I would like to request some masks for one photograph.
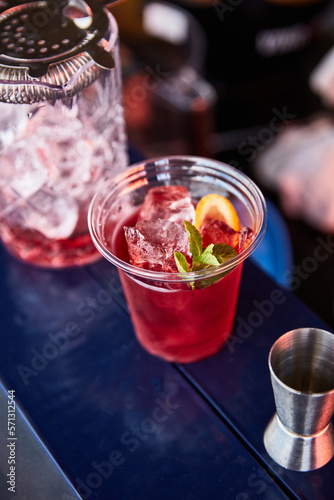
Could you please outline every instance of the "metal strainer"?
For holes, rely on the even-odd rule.
[[[102,5],[92,0],[46,0],[18,2],[20,1],[0,1],[0,101],[4,102],[29,104],[45,100],[52,101],[57,98],[71,97],[92,83],[100,74],[103,68],[110,69],[114,67],[114,60],[111,52],[113,45],[112,35],[109,31],[108,13]]]

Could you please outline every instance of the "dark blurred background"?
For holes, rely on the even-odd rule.
[[[293,156],[306,148],[302,138],[307,127],[320,117],[325,117],[330,136],[333,110],[310,85],[310,75],[334,45],[334,8],[332,0],[226,0],[163,1],[129,0],[109,8],[119,24],[123,70],[123,96],[126,119],[131,146],[144,157],[172,154],[192,154],[212,157],[230,164],[242,170],[257,182],[281,218],[275,242],[277,258],[282,260],[279,275],[273,276],[282,284],[288,287],[332,327],[334,327],[334,258],[331,243],[334,238],[334,220],[325,226],[301,211],[292,213],[284,207],[284,200],[278,186],[265,180],[263,169],[274,169],[269,157],[263,155],[276,145],[279,137],[296,127],[299,135],[289,135],[288,144],[295,141],[290,156],[293,165]],[[308,196],[313,197],[311,190],[305,186],[302,203],[308,205]],[[302,165],[295,179],[302,186],[305,181]],[[334,185],[334,180],[328,168],[326,185]],[[280,236],[281,224],[286,229],[289,241]],[[275,157],[276,170],[281,168],[279,150]],[[281,160],[289,157],[289,148],[285,147]],[[322,175],[316,164],[312,175]],[[286,182],[281,174],[279,182]],[[332,196],[329,188],[325,196]],[[285,256],[291,252],[291,261]],[[257,169],[260,161],[262,170]]]

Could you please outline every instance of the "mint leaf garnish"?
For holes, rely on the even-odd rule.
[[[193,257],[195,257],[199,256],[202,252],[202,245],[203,241],[202,237],[196,227],[191,224],[190,222],[186,221],[184,221],[184,225],[188,235],[189,239],[190,251]]]
[[[189,272],[190,270],[188,263],[185,256],[180,252],[174,252],[174,256],[177,268],[180,273],[185,272]]]
[[[219,262],[219,263],[223,263],[237,256],[237,254],[236,250],[232,247],[226,244],[217,244],[213,246],[212,254],[216,257]]]
[[[174,252],[174,256],[177,268],[180,273],[203,270],[217,266],[237,256],[237,251],[232,247],[225,244],[210,244],[203,250],[203,239],[196,227],[187,221],[183,221],[189,238],[189,245],[192,256],[192,263],[191,270],[186,258],[181,252]],[[216,276],[199,281],[190,283],[191,289],[200,288],[204,288],[218,281],[230,271],[225,271],[225,272]]]
[[[211,253],[208,252],[206,253],[203,252],[202,254],[196,257],[194,257],[195,262],[198,262],[206,264],[212,267],[216,266],[220,264],[219,260]]]
[[[214,244],[209,244],[202,252],[202,254],[212,254],[213,252]]]
[[[213,267],[211,264],[208,264],[204,262],[196,261],[198,260],[193,260],[191,271],[200,271]]]

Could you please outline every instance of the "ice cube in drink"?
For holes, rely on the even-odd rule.
[[[240,231],[236,231],[223,221],[214,219],[205,220],[200,229],[201,234],[203,238],[203,247],[205,247],[212,243],[215,244],[225,244],[234,248],[239,253],[249,245],[254,235],[253,231],[248,227],[243,227]]]
[[[169,221],[176,222],[182,225],[184,220],[186,220],[193,223],[195,219],[195,209],[188,189],[183,186],[175,185],[168,185],[164,186],[158,186],[150,189],[147,194],[139,212],[138,220],[141,221],[145,220],[164,219]]]
[[[153,220],[148,220],[138,221],[134,227],[124,227],[125,236],[128,248],[129,258],[131,264],[142,268],[160,272],[177,272],[177,268],[174,257],[174,252],[180,252],[185,254],[190,260],[189,245],[189,240],[185,228],[173,221],[158,218]]]

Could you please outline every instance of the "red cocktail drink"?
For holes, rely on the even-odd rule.
[[[170,157],[153,160],[136,165],[123,174],[108,182],[93,200],[89,214],[89,225],[93,240],[99,251],[118,268],[131,317],[138,340],[147,351],[168,361],[191,362],[207,357],[218,351],[231,333],[235,314],[243,262],[254,250],[261,240],[265,229],[266,209],[262,195],[253,182],[237,170],[218,162],[196,157]],[[235,207],[242,225],[250,227],[254,234],[253,239],[240,253],[227,262],[212,268],[185,273],[175,272],[161,272],[130,264],[122,226],[134,225],[137,214],[147,192],[152,187],[166,184],[186,186],[195,204],[204,195],[215,192],[229,198]]]

